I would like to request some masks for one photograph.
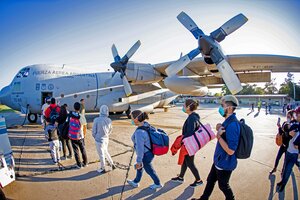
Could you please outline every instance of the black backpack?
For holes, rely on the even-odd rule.
[[[69,127],[70,116],[68,116],[67,120],[62,124],[58,127],[60,127],[59,133],[60,131],[60,137],[64,139],[68,139]]]
[[[59,116],[59,113],[57,111],[57,106],[53,108],[50,107],[51,112],[50,113],[50,123],[53,124],[54,124],[56,120]]]
[[[241,121],[236,120],[232,120],[229,124],[228,122],[228,126],[231,122],[236,121],[239,123],[240,127],[240,136],[238,146],[235,152],[236,157],[239,159],[246,159],[250,157],[253,145],[254,140],[253,133],[252,129],[246,124],[244,119],[239,120]],[[225,137],[221,137],[226,141]]]
[[[240,127],[240,137],[238,146],[235,152],[237,158],[240,159],[246,159],[250,157],[253,145],[254,139],[253,132],[251,128],[246,124],[244,119],[242,119],[239,121]]]

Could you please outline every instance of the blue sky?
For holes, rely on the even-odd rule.
[[[140,39],[143,44],[131,60],[153,64],[178,59],[181,52],[186,53],[195,48],[197,43],[192,36],[178,21],[175,17],[182,11],[188,13],[205,33],[210,33],[236,14],[242,13],[248,17],[249,21],[241,28],[225,39],[221,44],[227,54],[233,54],[250,53],[287,55],[300,57],[300,22],[299,18],[300,2],[295,0],[275,1],[239,1],[235,0],[219,1],[208,1],[193,0],[189,1],[167,0],[138,1],[130,0],[125,1],[77,0],[0,0],[0,7],[0,89],[9,84],[19,69],[27,65],[43,63],[67,65],[91,68],[100,71],[106,71],[113,60],[111,53],[111,45],[115,43],[121,56],[130,48],[133,43]],[[277,75],[277,79],[280,84],[286,75]],[[296,74],[295,81],[300,81],[300,75]]]

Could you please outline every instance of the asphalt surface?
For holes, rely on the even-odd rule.
[[[169,154],[155,157],[153,164],[164,186],[161,190],[153,191],[147,187],[153,182],[145,172],[138,188],[133,188],[126,184],[126,179],[134,179],[135,171],[132,165],[136,162],[133,153],[133,145],[130,138],[135,128],[130,122],[125,115],[111,116],[113,120],[113,132],[110,138],[109,151],[118,168],[101,175],[96,171],[99,166],[99,160],[90,130],[94,119],[99,114],[87,114],[89,126],[86,144],[89,166],[81,169],[75,169],[75,160],[63,160],[64,169],[59,169],[50,158],[48,142],[45,140],[41,125],[35,124],[27,124],[19,126],[24,120],[24,116],[17,113],[0,113],[6,117],[9,135],[15,156],[17,180],[3,189],[8,199],[188,199],[200,196],[203,192],[207,176],[211,167],[216,140],[210,142],[196,154],[195,161],[201,177],[204,181],[204,185],[192,188],[188,185],[195,180],[188,169],[183,184],[171,182],[170,179],[180,173],[180,167],[177,163],[178,155],[173,156]],[[283,157],[279,164],[278,171],[270,177],[269,172],[273,166],[278,149],[275,143],[276,127],[278,115],[284,120],[284,116],[280,112],[280,108],[273,110],[271,114],[266,115],[263,108],[260,113],[250,112],[249,108],[241,108],[236,111],[239,118],[245,118],[246,122],[252,127],[255,135],[255,141],[251,158],[244,160],[239,160],[237,169],[233,172],[230,183],[235,195],[236,199],[248,200],[275,199],[299,199],[300,170],[295,166],[284,193],[275,193],[276,183],[280,181],[280,172],[283,162]],[[155,110],[155,114],[151,114],[149,122],[156,127],[164,129],[169,134],[171,144],[181,132],[181,128],[187,116],[181,110],[181,106],[170,108],[168,113],[160,109]],[[202,123],[210,123],[214,129],[217,123],[222,122],[222,118],[218,113],[216,105],[201,105],[197,111],[200,115]],[[217,184],[210,199],[225,199]],[[133,158],[130,164],[132,154]]]

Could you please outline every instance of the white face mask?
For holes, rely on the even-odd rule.
[[[290,123],[291,119],[289,117],[287,120],[287,123]]]

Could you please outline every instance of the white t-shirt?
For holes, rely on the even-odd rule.
[[[44,116],[45,114],[46,109],[50,106],[50,105],[46,103],[44,105],[43,103],[42,109],[41,107],[42,113]]]
[[[298,131],[294,136],[289,142],[288,149],[286,150],[290,153],[291,153],[295,154],[293,153],[298,154],[299,152],[299,151],[296,147],[295,149],[295,145],[293,144],[297,137],[298,137],[299,133]]]

